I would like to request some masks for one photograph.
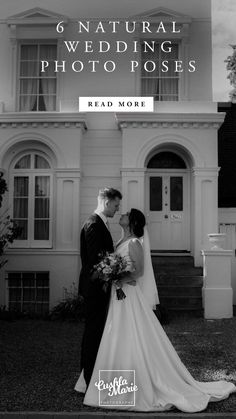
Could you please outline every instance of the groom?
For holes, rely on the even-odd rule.
[[[113,241],[109,230],[109,226],[107,218],[113,217],[115,213],[119,210],[119,206],[122,196],[120,192],[112,188],[106,188],[99,191],[98,200],[98,206],[92,215],[88,218],[83,226],[81,233],[81,255],[82,267],[79,282],[79,293],[84,297],[85,303],[85,328],[82,342],[81,367],[84,371],[84,376],[87,386],[88,386],[93,370],[106,319],[110,295],[110,288],[105,292],[102,288],[101,282],[96,277],[96,273],[91,273],[93,266],[99,262],[99,254],[106,252],[113,252]]]

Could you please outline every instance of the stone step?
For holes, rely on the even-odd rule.
[[[194,258],[191,256],[164,256],[160,255],[162,256],[152,256],[152,260],[153,264],[156,264],[160,266],[178,265],[183,265],[194,266]]]
[[[173,286],[178,287],[197,287],[202,288],[203,284],[203,278],[202,276],[176,275],[177,276],[171,275],[155,275],[156,279],[156,282],[159,288],[161,286],[165,287],[169,287]]]
[[[200,287],[188,287],[176,286],[178,287],[172,286],[167,287],[165,286],[158,286],[158,293],[160,297],[169,297],[170,295],[174,295],[177,297],[187,296],[192,297],[198,297],[202,298],[202,288]]]
[[[154,264],[153,263],[153,268],[155,275],[160,276],[177,276],[175,275],[182,276],[202,276],[204,270],[200,267],[191,267],[182,265],[174,266],[176,267],[170,266],[161,266]]]
[[[202,298],[200,297],[193,297],[185,295],[180,296],[176,297],[175,295],[169,295],[168,297],[166,296],[164,297],[160,296],[160,304],[164,306],[165,308],[170,309],[194,309],[192,308],[198,309],[202,309]]]
[[[168,311],[169,319],[170,321],[170,318],[180,317],[188,317],[186,318],[192,317],[197,318],[201,317],[201,319],[204,315],[204,311],[203,308],[190,307],[186,309],[185,307],[175,308],[170,307],[166,310]],[[214,419],[216,419],[215,417]]]
[[[196,315],[201,315],[202,311],[202,301],[203,271],[202,267],[195,267],[193,257],[189,255],[175,255],[169,256],[165,255],[156,255],[152,257],[153,267],[157,285],[160,300],[160,304],[163,308],[177,313],[190,312],[196,313]]]

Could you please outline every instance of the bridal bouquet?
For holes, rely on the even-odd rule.
[[[100,280],[104,281],[103,288],[106,292],[109,283],[115,283],[116,288],[117,299],[120,300],[126,298],[126,296],[122,289],[117,283],[122,280],[126,273],[133,271],[132,262],[128,256],[124,257],[118,254],[114,253],[110,253],[106,252],[102,257],[100,262],[94,266],[93,270],[97,272]]]

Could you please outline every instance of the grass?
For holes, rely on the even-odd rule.
[[[96,411],[101,409],[89,408],[83,405],[83,395],[74,391],[74,386],[79,374],[80,346],[84,326],[82,322],[65,322],[22,319],[14,322],[0,321],[0,411]],[[201,318],[189,318],[185,317],[171,319],[170,324],[163,326],[182,360],[195,378],[200,381],[209,381],[225,379],[236,383],[236,318],[213,321],[208,321]],[[216,403],[210,403],[206,412],[236,412],[236,394],[232,394],[229,399]]]

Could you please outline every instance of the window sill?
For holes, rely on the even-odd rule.
[[[28,255],[47,255],[51,254],[60,255],[80,255],[80,253],[78,249],[62,249],[42,248],[9,248],[5,251],[5,255],[23,255],[27,254]]]

